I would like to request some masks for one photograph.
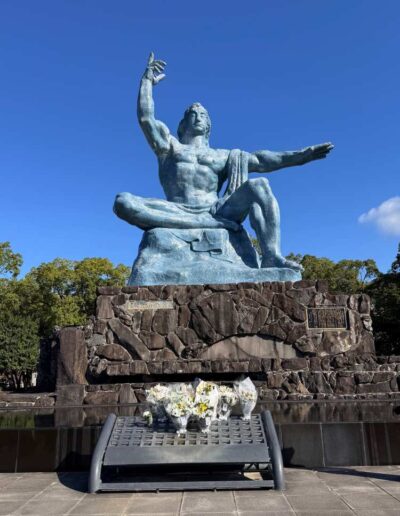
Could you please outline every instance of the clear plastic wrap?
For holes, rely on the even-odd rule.
[[[242,377],[234,383],[235,390],[238,395],[241,408],[242,412],[242,419],[249,420],[254,409],[256,405],[257,399],[257,392],[256,388],[254,384],[249,377]]]

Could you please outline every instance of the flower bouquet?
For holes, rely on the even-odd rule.
[[[211,382],[206,382],[198,379],[195,383],[195,392],[193,410],[193,414],[197,421],[202,432],[208,432],[211,424],[213,420],[217,419],[217,415],[219,396],[218,386]]]
[[[170,419],[175,427],[178,434],[186,433],[187,425],[190,416],[191,416],[193,409],[193,398],[188,397],[180,395],[175,393],[170,398],[165,408],[167,414]]]
[[[218,411],[217,409],[218,414],[218,418],[222,420],[227,420],[231,413],[234,406],[238,403],[239,399],[237,393],[231,388],[227,386],[219,386],[219,394]]]
[[[154,422],[165,422],[167,419],[167,415],[165,409],[165,405],[168,401],[169,395],[169,387],[159,384],[157,384],[146,391],[146,399],[149,405],[150,410],[151,418],[146,414],[145,417],[149,420],[149,424],[152,424],[154,420]]]
[[[198,379],[193,384],[185,383],[177,383],[166,386],[158,384],[146,391],[146,397],[150,410],[143,414],[148,424],[164,422],[168,419],[172,422],[178,434],[185,433],[189,419],[193,416],[202,432],[208,432],[213,421],[217,419],[227,420],[231,413],[233,406],[240,402],[243,415],[243,419],[249,419],[257,401],[257,393],[254,385],[250,378],[243,378],[234,383],[234,389]]]
[[[251,419],[251,414],[255,407],[257,400],[257,393],[256,388],[254,384],[248,376],[239,380],[234,383],[235,390],[239,398],[240,405],[242,410],[242,419],[247,420]]]

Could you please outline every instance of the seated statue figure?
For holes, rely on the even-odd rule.
[[[280,216],[278,204],[265,177],[249,179],[248,174],[252,172],[267,173],[286,167],[305,164],[310,161],[325,158],[333,147],[329,142],[305,148],[299,151],[275,152],[264,150],[249,152],[237,150],[214,149],[209,146],[211,123],[207,110],[197,102],[188,107],[178,128],[178,138],[174,137],[164,123],[155,118],[152,89],[164,76],[165,61],[155,60],[152,52],[141,80],[138,101],[138,117],[141,128],[158,159],[160,180],[167,200],[140,197],[129,193],[118,193],[113,208],[118,217],[146,231],[128,284],[135,285],[164,284],[235,283],[243,281],[301,280],[301,266],[282,257],[280,246]],[[256,234],[261,251],[261,259],[257,255],[246,232],[241,225],[247,216]],[[225,194],[219,195],[225,182]]]

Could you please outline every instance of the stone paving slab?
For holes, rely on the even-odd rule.
[[[50,473],[0,474],[0,516],[12,515],[49,516],[131,516],[274,516],[350,516],[398,516],[400,512],[400,466],[364,466],[348,468],[328,468],[317,470],[286,468],[287,489],[283,492],[261,490],[255,491],[218,491],[155,493],[102,493],[94,495],[87,493],[87,473]]]

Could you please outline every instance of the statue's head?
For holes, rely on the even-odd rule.
[[[179,124],[177,133],[180,141],[183,142],[186,136],[192,137],[203,134],[208,144],[211,128],[211,121],[207,111],[200,103],[196,102],[187,108],[182,119]]]

